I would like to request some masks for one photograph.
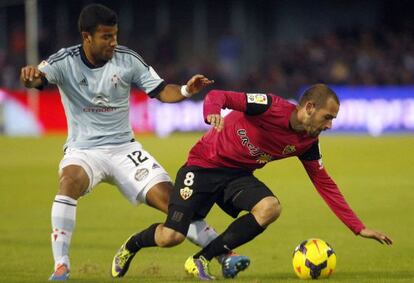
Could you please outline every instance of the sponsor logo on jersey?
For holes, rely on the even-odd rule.
[[[296,151],[296,149],[294,145],[287,145],[283,150],[282,154],[287,155],[292,153]]]
[[[237,133],[243,146],[247,147],[248,150],[250,155],[256,158],[256,162],[260,163],[261,164],[269,162],[272,160],[272,156],[269,154],[263,151],[258,147],[251,143],[250,139],[247,134],[247,131],[244,129],[239,129],[238,128]]]
[[[82,111],[85,112],[99,113],[110,112],[116,111],[119,108],[115,107],[109,107],[101,108],[85,107],[87,108],[83,108]]]
[[[264,104],[265,106],[268,102],[267,96],[266,94],[258,93],[247,93],[247,103]]]
[[[140,182],[141,181],[145,179],[149,174],[149,170],[145,168],[141,169],[138,169],[135,175],[135,179]]]
[[[257,147],[253,144],[251,143],[250,139],[247,135],[247,131],[244,129],[239,129],[238,128],[237,133],[240,139],[242,145],[248,148],[250,155],[254,156],[258,156],[259,155],[264,154],[264,153],[261,149]]]
[[[193,190],[188,187],[183,187],[185,188],[180,189],[180,194],[183,199],[186,200],[191,197],[191,196],[193,192]]]
[[[101,94],[97,94],[92,100],[92,101],[95,105],[105,107],[109,107],[110,100],[109,102],[109,100],[105,95]]]

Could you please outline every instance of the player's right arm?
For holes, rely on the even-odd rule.
[[[30,88],[38,88],[44,85],[45,74],[42,72],[35,66],[27,65],[29,66],[26,66],[21,69],[20,78],[21,82],[23,83],[25,87]]]
[[[30,65],[26,66],[21,69],[20,78],[25,87],[30,88],[38,88],[40,89],[50,83],[55,84],[62,84],[66,68],[65,65],[66,59],[70,55],[76,52],[74,48],[67,49],[63,48],[56,53],[52,55],[46,60],[42,61],[38,66],[34,66]]]
[[[252,116],[262,114],[268,110],[272,102],[272,98],[269,94],[255,93],[247,93],[230,91],[216,90],[211,90],[206,96],[204,100],[203,109],[204,117],[205,121],[219,131],[224,127],[224,119],[221,115],[221,110],[226,108],[245,113]]]

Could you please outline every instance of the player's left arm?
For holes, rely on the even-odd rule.
[[[168,84],[160,91],[156,97],[159,100],[163,102],[170,103],[178,102],[182,100],[190,97],[198,93],[206,87],[214,83],[214,81],[209,79],[203,75],[197,74],[192,77],[187,83],[186,85],[181,86],[174,84]]]
[[[349,206],[344,197],[335,183],[329,176],[322,163],[321,156],[319,150],[318,142],[316,142],[306,153],[299,157],[307,173],[318,192],[338,218],[356,234],[366,238],[370,238],[376,240],[381,243],[391,245],[392,241],[389,237],[382,233],[365,227],[365,226]]]
[[[166,84],[164,80],[158,75],[156,71],[143,60],[137,53],[126,58],[129,62],[132,72],[131,83],[134,83],[137,87],[146,92],[149,97],[156,98],[162,102],[171,103],[178,102],[184,99],[188,98],[197,93],[214,82],[213,80],[210,80],[203,75],[198,74],[193,76],[185,85],[181,86],[174,84]]]

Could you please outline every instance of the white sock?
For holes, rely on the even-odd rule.
[[[205,247],[213,240],[218,236],[217,232],[212,227],[207,224],[205,220],[199,220],[191,223],[187,234],[187,239],[188,239],[193,243],[200,247]]]
[[[70,270],[69,250],[71,239],[72,234],[74,229],[76,218],[76,210],[77,200],[70,197],[61,195],[57,195],[52,206],[51,216],[52,224],[52,232],[51,236],[52,246],[52,250],[55,263],[55,269],[60,264],[65,264]]]

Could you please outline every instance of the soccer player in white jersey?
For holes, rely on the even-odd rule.
[[[134,138],[129,119],[129,101],[131,84],[134,84],[151,97],[167,103],[178,102],[198,92],[214,82],[201,75],[195,75],[184,85],[167,84],[157,74],[136,52],[117,44],[117,34],[118,30],[116,13],[103,5],[91,4],[82,9],[79,18],[79,28],[82,38],[82,44],[62,49],[37,66],[26,66],[21,69],[20,79],[27,88],[41,88],[49,83],[56,84],[59,89],[68,124],[68,136],[65,146],[65,154],[59,165],[59,189],[53,203],[51,214],[52,226],[52,249],[55,263],[54,271],[48,280],[67,280],[70,270],[69,247],[76,220],[76,210],[78,199],[90,191],[100,182],[106,182],[115,185],[126,198],[133,204],[145,203],[167,214],[169,194],[172,189],[171,179],[162,167]],[[203,219],[193,222],[187,237],[197,245],[205,246],[218,235]],[[237,274],[237,260],[246,260],[246,257],[231,254],[222,256],[224,269],[233,268],[233,274]],[[120,259],[128,266],[134,255],[125,249]],[[120,270],[111,270],[112,277],[122,277]]]

